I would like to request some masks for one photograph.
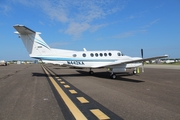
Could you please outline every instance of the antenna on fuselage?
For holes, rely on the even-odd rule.
[[[86,48],[83,48],[84,51],[87,51]]]

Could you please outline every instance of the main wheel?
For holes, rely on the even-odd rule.
[[[113,74],[109,76],[113,79],[116,79],[118,77],[114,74]]]
[[[89,74],[92,75],[95,73],[93,71],[89,71]]]

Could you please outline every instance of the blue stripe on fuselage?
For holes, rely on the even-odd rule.
[[[44,60],[57,61],[78,61],[91,62],[113,62],[117,60],[118,59],[108,59],[110,60],[106,59],[94,59],[80,58],[67,58],[53,57],[45,57],[41,56],[43,57],[39,56],[37,57],[32,57],[34,58]]]

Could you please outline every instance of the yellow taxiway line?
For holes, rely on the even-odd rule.
[[[62,98],[65,103],[75,118],[77,120],[87,120],[87,119],[84,115],[77,107],[72,101],[61,88],[56,82],[53,78],[45,68],[45,67],[42,66],[42,67],[47,75],[48,75],[48,77],[58,92],[59,94]]]
[[[70,90],[68,91],[72,94],[76,94],[78,93],[74,90]]]
[[[88,103],[90,102],[83,97],[77,97],[77,98],[80,102],[84,104],[84,103]]]
[[[111,119],[100,110],[98,109],[91,109],[93,110],[89,110],[100,120],[109,120]]]
[[[63,81],[59,83],[64,84],[66,83]]]
[[[68,85],[64,85],[65,88],[70,88],[70,86]]]

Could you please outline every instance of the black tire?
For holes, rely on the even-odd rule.
[[[92,75],[95,73],[93,71],[89,71],[89,74]]]
[[[133,70],[133,74],[137,74],[137,71],[135,70]]]
[[[113,74],[109,76],[113,79],[116,79],[117,78],[116,74]]]

